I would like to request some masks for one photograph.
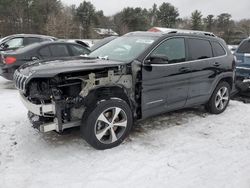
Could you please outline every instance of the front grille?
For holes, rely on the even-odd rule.
[[[28,78],[29,77],[25,76],[19,72],[17,71],[15,71],[14,75],[14,79],[16,88],[24,92],[25,93],[26,86],[26,82]]]

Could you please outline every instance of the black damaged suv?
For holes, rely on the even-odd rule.
[[[29,63],[19,68],[14,75],[16,86],[20,91],[22,101],[29,111],[28,115],[34,126],[43,132],[55,130],[59,132],[71,127],[80,126],[82,135],[88,143],[97,149],[106,149],[114,147],[122,143],[129,133],[134,121],[144,119],[159,114],[196,105],[205,105],[208,111],[214,114],[222,113],[227,108],[230,98],[230,91],[234,84],[234,75],[235,65],[233,56],[223,40],[210,33],[203,32],[174,30],[169,33],[137,32],[130,33],[116,39],[96,50],[83,59],[60,60],[49,62],[44,61]]]

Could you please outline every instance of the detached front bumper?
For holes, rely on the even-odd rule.
[[[51,115],[55,115],[56,114],[55,105],[56,104],[34,104],[29,101],[24,95],[20,93],[21,100],[25,107],[31,112],[36,115],[41,116],[45,116],[49,114]]]
[[[36,125],[33,124],[34,126],[42,132],[46,132],[53,131],[61,132],[65,129],[73,127],[80,126],[80,121],[76,121],[72,122],[62,123],[61,117],[57,117],[58,115],[58,113],[56,111],[56,104],[52,103],[48,104],[34,104],[30,101],[21,93],[20,92],[20,97],[22,102],[24,105],[28,110],[30,112],[33,114],[34,114],[32,118],[36,119],[37,120],[40,118],[51,118],[52,121],[50,122],[43,122],[42,124]],[[33,122],[35,121],[33,119],[29,119]],[[61,111],[59,108],[58,111]]]

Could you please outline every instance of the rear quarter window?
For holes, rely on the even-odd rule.
[[[198,39],[192,38],[194,39],[188,39],[189,54],[189,58],[192,60],[199,60],[213,57],[212,48],[210,42],[207,40],[202,39]]]
[[[70,48],[73,55],[74,56],[78,56],[86,54],[89,54],[91,52],[89,50],[81,46],[75,45],[69,45]]]
[[[216,42],[212,42],[212,45],[214,56],[217,57],[226,55],[226,51],[225,50],[220,43]]]

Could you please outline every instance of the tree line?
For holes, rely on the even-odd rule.
[[[189,14],[191,17],[181,18],[178,9],[171,4],[165,2],[158,6],[154,3],[150,9],[135,7],[137,8],[127,7],[118,13],[112,16],[105,16],[102,10],[96,10],[95,6],[90,1],[84,1],[78,6],[73,5],[69,6],[64,5],[60,0],[0,0],[0,35],[4,36],[16,33],[31,33],[51,35],[61,38],[96,38],[100,37],[94,32],[93,28],[109,28],[121,35],[128,32],[141,30],[144,31],[152,27],[165,27],[185,29],[203,30],[212,32],[223,38],[229,43],[237,43],[243,38],[250,36],[250,19],[245,19],[238,21],[233,20],[231,15],[228,13],[223,13],[219,15],[203,15],[201,11],[197,10]]]

